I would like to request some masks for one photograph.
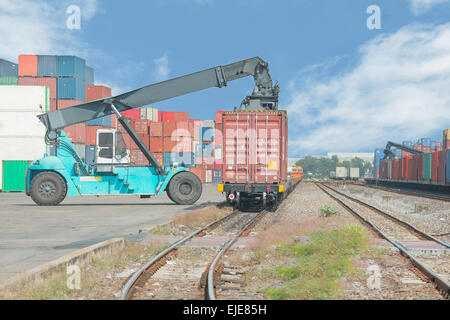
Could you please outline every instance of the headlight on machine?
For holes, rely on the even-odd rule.
[[[218,192],[223,192],[224,188],[223,184],[218,184]]]
[[[279,185],[279,190],[278,191],[279,193],[283,193],[284,191],[284,185]]]

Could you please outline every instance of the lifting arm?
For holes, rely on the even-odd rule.
[[[409,153],[416,154],[421,154],[424,152],[415,149],[404,146],[400,144],[389,141],[388,142],[385,148],[384,153],[385,154],[384,159],[388,158],[390,159],[394,157],[395,156],[391,149],[393,147],[400,149]]]
[[[52,131],[72,125],[107,116],[114,113],[111,105],[114,103],[119,112],[148,105],[175,97],[213,87],[224,87],[230,81],[253,75],[257,91],[253,92],[252,96],[245,99],[249,101],[256,100],[265,101],[261,108],[268,109],[277,109],[279,86],[273,84],[269,71],[268,64],[259,57],[255,57],[250,59],[201,71],[154,84],[122,94],[117,96],[105,98],[63,109],[43,114],[38,116],[40,120],[46,127],[48,131]]]

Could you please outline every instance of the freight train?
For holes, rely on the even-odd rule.
[[[288,180],[287,159],[288,124],[286,111],[278,110],[258,111],[238,111],[222,113],[222,143],[223,147],[222,176],[222,181],[218,186],[218,191],[224,193],[229,203],[241,210],[261,210],[268,207],[276,208],[290,188],[296,184]]]

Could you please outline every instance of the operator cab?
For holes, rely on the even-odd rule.
[[[114,129],[97,129],[97,142],[95,155],[95,159],[96,165],[123,165],[130,164],[130,152],[131,151],[127,150],[125,142],[122,133]]]

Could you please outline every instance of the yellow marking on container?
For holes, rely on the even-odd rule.
[[[89,182],[95,182],[102,181],[102,177],[80,177],[80,181]]]
[[[224,188],[223,184],[218,184],[218,192],[223,192]]]
[[[276,170],[277,169],[277,165],[276,161],[269,161],[268,164],[268,169],[272,169]]]
[[[284,192],[284,185],[279,185],[279,192],[282,193]]]

